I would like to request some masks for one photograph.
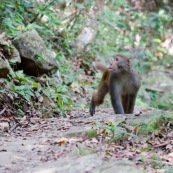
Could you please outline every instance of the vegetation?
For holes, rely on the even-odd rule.
[[[32,149],[33,155],[40,157],[41,163],[56,160],[65,153],[70,155],[74,144],[76,148],[75,153],[78,157],[96,153],[102,155],[105,160],[112,157],[117,158],[128,158],[145,171],[150,172],[154,170],[164,172],[172,172],[172,150],[173,146],[172,139],[173,120],[171,111],[173,110],[173,63],[172,59],[173,53],[173,0],[94,0],[13,0],[0,0],[0,58],[4,59],[4,56],[11,66],[10,72],[7,78],[0,78],[0,117],[3,119],[0,122],[0,129],[3,133],[8,132],[16,137],[21,136],[24,140],[28,140],[28,133],[32,139],[36,135],[40,141],[40,133],[44,131],[50,130],[48,137],[44,136],[44,141],[41,140],[41,149],[38,147]],[[72,122],[70,118],[67,120],[54,118],[45,120],[41,118],[47,118],[61,116],[69,116],[70,111],[74,115],[80,112],[73,112],[76,108],[88,108],[91,95],[98,85],[99,80],[102,74],[95,70],[92,63],[95,61],[101,61],[109,65],[116,54],[124,54],[132,58],[133,64],[141,76],[142,85],[140,89],[136,103],[142,110],[143,112],[128,118],[117,115],[116,120],[99,119],[96,123],[94,117],[82,118],[77,119],[80,115]],[[56,55],[55,59],[58,65],[58,69],[42,76],[30,76],[18,69],[17,63],[13,59],[9,59],[14,53],[11,41],[22,33],[32,30],[36,30],[43,39],[50,52]],[[106,103],[100,107],[110,107],[110,99],[106,99]],[[67,132],[64,136],[59,137],[56,131]],[[75,127],[72,130],[73,137],[68,134],[68,130],[71,126]],[[101,109],[102,113],[109,114],[111,119],[111,112]],[[35,157],[30,165],[34,166],[38,157]],[[78,135],[74,135],[77,127],[80,127]],[[36,58],[42,62],[42,57],[38,54]],[[54,81],[55,73],[58,77],[59,81]],[[5,34],[5,45],[3,42],[2,35]],[[168,110],[168,113],[163,114],[162,110]],[[31,156],[26,154],[24,154],[32,161]],[[26,135],[21,129],[25,127]],[[3,148],[1,152],[8,152]],[[48,148],[44,151],[44,145]],[[8,129],[4,127],[7,123]],[[32,117],[39,117],[33,120]],[[82,111],[82,116],[86,114]],[[26,145],[23,141],[22,146]],[[17,133],[13,133],[16,129]],[[64,145],[64,148],[59,148]],[[153,108],[162,109],[157,110]]]
[[[97,22],[98,27],[93,28],[97,31],[96,37],[79,52],[77,46],[77,39],[83,26],[86,23],[87,17],[92,10],[92,7],[96,5],[94,1],[72,1],[68,3],[65,1],[49,1],[51,0],[39,1],[13,0],[5,1],[1,0],[0,11],[1,33],[5,32],[8,38],[12,39],[18,35],[28,30],[36,29],[44,40],[49,49],[55,51],[57,55],[56,59],[59,65],[59,73],[63,80],[63,83],[56,86],[42,86],[33,79],[21,73],[24,72],[16,72],[8,78],[12,85],[8,85],[4,90],[10,90],[12,95],[18,98],[19,93],[22,98],[29,102],[34,101],[34,96],[40,94],[52,98],[57,106],[58,112],[65,110],[69,110],[69,107],[76,98],[70,99],[74,92],[78,94],[76,97],[84,96],[83,90],[89,96],[90,92],[94,89],[97,83],[90,85],[92,81],[91,76],[96,76],[92,66],[92,61],[100,60],[108,64],[112,61],[112,56],[116,54],[122,53],[132,57],[135,65],[142,77],[143,85],[138,98],[137,104],[151,106],[163,109],[173,109],[172,105],[173,95],[165,93],[167,87],[163,87],[163,92],[158,92],[157,88],[162,88],[162,84],[170,87],[171,83],[162,83],[162,79],[164,75],[168,76],[168,80],[171,80],[173,66],[172,55],[172,46],[171,42],[172,38],[172,4],[168,1],[152,1],[152,4],[147,0],[145,4],[125,0],[121,1],[106,1]],[[154,71],[162,73],[157,80],[156,78],[152,81],[148,81],[148,77]],[[16,109],[17,112],[21,112],[20,102]],[[155,89],[146,90],[148,86]],[[70,88],[71,92],[66,92]],[[83,73],[83,77],[79,75]],[[18,84],[15,84],[16,80]],[[80,106],[86,106],[86,104]]]

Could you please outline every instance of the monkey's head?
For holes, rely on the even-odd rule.
[[[108,67],[108,71],[118,74],[125,72],[128,72],[131,68],[131,59],[123,55],[117,55],[114,60],[112,64]]]

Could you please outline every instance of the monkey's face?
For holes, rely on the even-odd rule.
[[[111,72],[118,74],[122,73],[127,71],[127,72],[129,71],[131,67],[131,63],[130,58],[126,57],[127,56],[117,55],[114,60],[112,64],[108,67],[108,71]]]

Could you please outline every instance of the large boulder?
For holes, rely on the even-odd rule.
[[[19,68],[23,69],[25,73],[36,76],[41,74],[46,73],[52,70],[57,68],[57,63],[56,63],[54,55],[47,49],[42,39],[39,35],[36,30],[31,30],[33,31],[28,31],[16,37],[12,42],[12,44],[16,47],[20,54],[21,58],[21,66],[20,64]]]

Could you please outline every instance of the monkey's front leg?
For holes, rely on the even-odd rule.
[[[128,111],[127,113],[132,114],[133,113],[135,104],[137,94],[138,93],[129,95],[129,99],[127,100],[129,100],[129,104]]]
[[[108,92],[108,86],[102,79],[98,87],[98,90],[94,92],[93,97],[92,95],[92,99],[90,105],[90,115],[96,114],[95,113],[95,107],[103,103],[104,102],[104,98],[105,96]]]
[[[115,81],[112,81],[110,84],[110,93],[111,101],[115,114],[124,114],[124,109],[122,104],[122,100],[121,96],[122,88],[121,84]]]
[[[124,114],[124,110],[122,105],[121,98],[118,98],[118,94],[117,96],[115,95],[116,96],[111,95],[111,100],[112,104],[115,114]]]
[[[94,96],[94,92],[90,103],[90,108],[89,112],[90,110],[90,115],[92,115],[92,117],[95,113],[95,105]]]

